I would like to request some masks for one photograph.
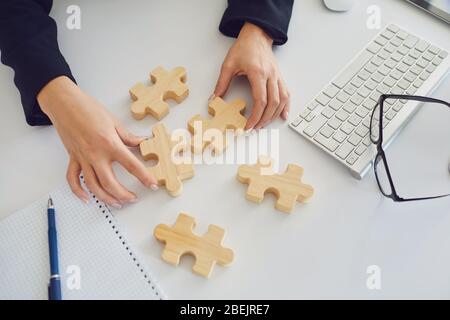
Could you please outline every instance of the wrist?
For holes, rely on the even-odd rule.
[[[249,22],[245,22],[241,29],[238,37],[241,38],[245,38],[249,37],[253,38],[257,38],[261,40],[268,45],[271,46],[273,45],[273,40],[263,29],[256,25]]]
[[[65,105],[67,101],[70,101],[70,97],[80,93],[81,91],[79,88],[72,80],[65,76],[61,76],[52,80],[43,87],[37,96],[37,100],[39,105],[41,109],[45,114],[51,118],[54,114],[56,110],[61,109]]]

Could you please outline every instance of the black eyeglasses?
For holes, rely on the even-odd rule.
[[[390,99],[399,100],[404,104],[409,100],[432,103],[442,104],[450,108],[450,103],[437,99],[421,96],[404,95],[386,94],[382,94],[379,99],[373,110],[370,121],[370,139],[377,147],[377,154],[374,163],[374,170],[378,186],[383,195],[397,202],[412,201],[424,200],[440,198],[450,196],[450,194],[446,194],[437,196],[412,198],[402,198],[397,194],[389,168],[385,153],[383,149],[383,129],[384,107],[383,107],[385,100]],[[381,180],[387,178],[387,184],[382,184]]]

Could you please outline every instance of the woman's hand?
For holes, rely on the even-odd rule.
[[[82,171],[87,186],[100,200],[116,208],[121,208],[124,203],[136,201],[136,195],[124,187],[116,178],[112,168],[112,162],[117,161],[130,173],[139,179],[146,186],[157,190],[157,182],[127,147],[137,147],[144,138],[137,137],[126,131],[110,112],[94,99],[86,94],[74,83],[68,77],[58,77],[50,82],[42,89],[37,98],[42,110],[48,115],[56,129],[70,157],[67,173],[67,180],[73,192],[83,201],[88,202],[88,196],[86,192],[81,186],[79,176]]]
[[[234,76],[246,75],[249,81],[251,87],[254,103],[252,112],[246,124],[246,130],[254,129],[258,129],[265,126],[275,119],[280,116],[285,121],[288,116],[290,99],[288,90],[279,72],[272,50],[272,40],[261,28],[249,23],[245,23],[241,30],[237,39],[229,51],[222,66],[220,75],[212,99],[215,95],[221,97],[226,93],[231,81]]]

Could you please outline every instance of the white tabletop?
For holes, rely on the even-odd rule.
[[[119,170],[118,174],[140,199],[138,203],[127,206],[116,213],[127,232],[130,240],[170,298],[432,298],[450,298],[450,226],[450,199],[419,203],[396,204],[380,195],[372,172],[362,181],[354,180],[347,170],[287,127],[286,123],[277,121],[268,128],[279,129],[281,170],[288,163],[297,163],[305,168],[305,181],[315,186],[316,194],[309,204],[298,204],[291,215],[273,210],[274,197],[270,196],[259,206],[244,199],[246,187],[235,179],[238,165],[199,165],[193,179],[185,181],[182,195],[174,199],[164,191],[150,192]],[[220,34],[217,28],[227,1],[133,1],[132,5],[124,1],[56,1],[52,13],[58,23],[60,46],[80,86],[100,100],[134,133],[147,136],[156,121],[149,117],[139,121],[132,120],[128,90],[136,81],[146,81],[148,73],[155,66],[186,66],[190,96],[180,105],[172,105],[169,115],[163,120],[169,129],[186,128],[186,121],[196,113],[206,115],[207,99],[213,90],[223,58],[233,40]],[[295,3],[289,31],[289,43],[275,50],[280,67],[292,93],[291,119],[378,31],[366,28],[368,0],[359,1],[351,11],[339,14],[328,11],[319,0],[303,0]],[[13,71],[0,65],[0,99],[3,115],[0,119],[0,219],[65,183],[67,155],[53,127],[31,128],[25,122],[18,93],[13,84]],[[224,244],[236,251],[235,263],[227,268],[216,266],[211,278],[207,280],[191,273],[192,258],[184,257],[176,269],[159,259],[163,246],[151,235],[157,223],[173,223],[180,212],[187,212],[197,217],[199,234],[205,232],[208,224],[216,224],[228,230]],[[404,1],[379,0],[382,26],[392,21],[450,50],[450,27]],[[69,30],[65,27],[66,9],[71,4],[79,4],[82,11],[82,30]],[[381,267],[382,290],[369,290],[366,285],[367,269],[371,264]],[[249,86],[243,81],[235,81],[227,98],[242,97],[250,102]],[[403,134],[413,138],[424,130],[425,121],[414,120]],[[434,96],[450,100],[450,79],[446,78]]]

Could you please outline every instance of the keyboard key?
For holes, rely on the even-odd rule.
[[[378,72],[384,76],[387,76],[390,72],[392,70],[384,65],[382,65],[378,70]]]
[[[291,121],[291,125],[295,127],[297,127],[303,120],[303,118],[299,117],[297,117],[292,123]]]
[[[421,66],[415,65],[409,70],[413,73],[418,76],[423,70],[423,68],[419,67]]]
[[[316,99],[316,101],[320,103],[321,105],[326,106],[330,100],[330,98],[324,94],[322,92]]]
[[[442,59],[444,59],[448,56],[448,52],[444,50],[442,50],[439,54],[438,56]]]
[[[369,112],[367,108],[360,106],[362,107],[360,107],[356,110],[355,114],[362,118],[365,118]]]
[[[372,142],[369,136],[366,136],[362,141],[362,143],[366,146],[368,146],[372,144]]]
[[[376,43],[382,46],[384,46],[387,42],[388,41],[385,37],[379,36],[373,41]]]
[[[415,63],[416,59],[411,58],[413,57],[407,56],[401,61],[405,64],[409,66],[411,66]]]
[[[364,84],[365,87],[372,91],[376,88],[377,85],[376,82],[371,79],[368,79]]]
[[[417,61],[417,65],[424,69],[428,64],[429,62],[426,60],[422,58]]]
[[[396,69],[403,73],[404,73],[408,70],[409,66],[406,64],[402,62],[401,63],[397,65]]]
[[[344,87],[344,90],[347,94],[352,95],[356,92],[357,88],[350,83],[348,84]]]
[[[389,69],[393,69],[397,64],[397,62],[391,58],[389,59],[385,62],[385,66],[389,68]]]
[[[395,52],[391,55],[391,59],[397,62],[400,62],[403,58],[403,54],[402,56],[399,52]]]
[[[362,86],[361,85],[365,82],[362,79],[356,76],[356,77],[353,78],[350,83],[354,85],[354,86],[358,88]],[[375,65],[374,68],[376,68]]]
[[[390,73],[390,75],[393,79],[398,80],[403,76],[403,72],[402,74],[399,70],[395,69]]]
[[[417,79],[413,84],[414,87],[419,88],[423,85],[423,81],[421,79]]]
[[[370,62],[376,66],[377,67],[378,67],[382,64],[384,60],[377,56],[374,56],[371,60]]]
[[[407,54],[411,57],[416,60],[417,59],[421,56],[421,52],[415,49],[413,49]]]
[[[432,45],[432,47],[431,45],[428,49],[428,51],[435,55],[437,55],[440,51],[441,50],[437,47]]]
[[[430,73],[429,72],[425,70],[426,71],[423,71],[421,75],[420,74],[419,78],[424,81],[428,79],[430,75]]]
[[[362,119],[362,118],[355,114],[353,114],[349,117],[348,122],[354,126],[358,126],[361,123]]]
[[[395,33],[387,29],[386,29],[380,34],[384,37],[389,40],[393,37],[394,37]]]
[[[342,107],[343,103],[340,101],[336,99],[334,99],[327,105],[330,107],[334,110],[336,111],[338,110]]]
[[[344,103],[348,100],[350,96],[344,92],[342,91],[337,95],[337,99],[343,103]]]
[[[370,62],[368,63],[364,66],[364,70],[365,70],[370,73],[374,73],[378,67],[373,64],[373,63]],[[358,77],[357,79],[359,79]]]
[[[299,115],[303,120],[305,118],[312,112],[308,109],[304,109]]]
[[[427,41],[423,40],[421,40],[416,44],[415,49],[416,49],[421,52],[423,53],[429,46],[430,45]]]
[[[315,117],[316,115],[312,113],[310,113],[304,120],[307,122],[311,122]]]
[[[325,88],[324,94],[331,98],[334,98],[339,91],[339,89],[337,87],[332,84],[328,86],[326,90]]]
[[[387,26],[386,29],[394,33],[394,34],[398,32],[399,30],[400,32],[400,28],[397,26],[393,24],[391,24]]]
[[[368,127],[367,127],[363,125],[359,126],[355,131],[355,133],[359,135],[359,136],[363,138],[364,137],[367,135],[368,135],[369,131]]]
[[[356,105],[352,102],[351,101],[347,101],[343,107],[343,109],[349,113],[353,113],[356,109]]]
[[[341,89],[352,79],[354,75],[358,73],[362,68],[373,56],[373,54],[366,50],[365,50],[341,73],[333,82],[333,84],[337,86],[337,87]]]
[[[311,111],[315,109],[315,108],[320,104],[315,101],[312,101],[312,102],[308,104],[307,109],[311,110]]]
[[[354,130],[354,126],[353,126],[347,122],[346,122],[341,125],[340,130],[346,134],[347,135],[348,135]]]
[[[337,142],[342,143],[347,137],[348,136],[341,131],[337,131],[333,136],[333,140],[334,138]]]
[[[336,140],[329,138],[326,137],[321,134],[319,134],[315,136],[314,139],[316,141],[321,145],[328,149],[329,151],[333,152],[338,148],[339,144]]]
[[[390,53],[383,49],[384,50],[381,50],[378,54],[379,57],[383,60],[387,60],[389,58],[390,54]]]
[[[368,110],[370,111],[373,110],[374,106],[375,106],[376,102],[371,99],[366,99],[363,103],[362,105]]]
[[[390,42],[393,45],[397,47],[398,47],[402,44],[402,40],[401,39],[397,37],[393,37]]]
[[[333,116],[335,112],[332,108],[328,107],[326,107],[322,110],[321,114],[327,118],[329,119]]]
[[[404,104],[400,103],[395,103],[392,109],[396,112],[399,112],[402,108]]]
[[[327,118],[322,115],[318,115],[303,131],[307,136],[312,137],[315,135],[328,120]]]
[[[354,104],[358,106],[361,105],[364,99],[359,95],[355,95],[351,97],[350,101],[354,103]]]
[[[367,50],[374,54],[376,54],[381,48],[382,47],[378,44],[374,42],[372,42],[367,48]]]
[[[386,86],[391,87],[395,85],[396,81],[396,80],[391,77],[386,77],[383,82]]]
[[[434,54],[429,51],[428,50],[425,54],[424,52],[423,59],[424,59],[428,61],[432,61],[434,59],[435,55],[436,54]]]
[[[371,78],[372,80],[377,83],[380,83],[384,78],[382,74],[378,72],[377,72],[375,73],[371,76]]]
[[[405,31],[403,30],[399,30],[397,34],[397,38],[398,37],[403,40],[408,39],[406,38],[410,35]]]
[[[360,144],[355,150],[355,154],[359,155],[359,156],[363,154],[367,149],[367,146],[363,145],[365,144]]]
[[[324,125],[320,131],[320,134],[327,138],[331,137],[333,135],[334,131],[332,128],[327,125]]]
[[[397,52],[398,52],[404,56],[408,54],[409,50],[409,48],[405,46],[402,46],[398,48]]]
[[[438,66],[443,60],[443,59],[439,57],[435,57],[432,62],[433,65]]]
[[[406,90],[410,85],[411,84],[407,81],[403,79],[402,78],[399,82],[398,80],[397,86],[404,90]]]
[[[408,71],[404,76],[404,80],[405,80],[411,83],[412,82],[416,79],[417,76],[413,73],[410,71]]]
[[[370,75],[366,70],[362,70],[356,75],[360,78],[365,81],[366,80],[370,77]]]
[[[342,109],[335,113],[336,118],[342,121],[344,121],[349,117],[349,113],[348,113]]]
[[[418,41],[418,38],[412,35],[408,35],[408,36],[402,44],[410,49],[414,47]]]
[[[404,93],[404,90],[398,86],[396,86],[390,90],[390,93],[399,95]]]
[[[411,86],[406,90],[406,94],[410,95],[414,95],[416,93],[417,89],[416,87],[412,86]]]
[[[389,120],[389,121],[393,119],[396,114],[395,111],[391,110],[390,110],[386,113],[385,118]]]
[[[427,72],[432,73],[435,71],[436,68],[437,67],[432,64],[430,64],[426,69]]]
[[[354,147],[353,145],[348,142],[344,142],[339,148],[336,153],[337,156],[342,159],[345,160],[349,154],[353,151]]]
[[[389,87],[387,87],[387,86],[383,84],[379,84],[376,89],[379,93],[383,94],[387,94],[389,91]]]
[[[343,122],[335,117],[334,117],[328,121],[328,125],[335,130],[337,130],[340,126],[342,123]]]
[[[392,45],[391,43],[387,43],[384,47],[385,50],[391,54],[396,51],[396,46]]]
[[[352,165],[356,162],[358,158],[356,154],[351,154],[351,155],[347,157],[346,162],[351,165]]]

